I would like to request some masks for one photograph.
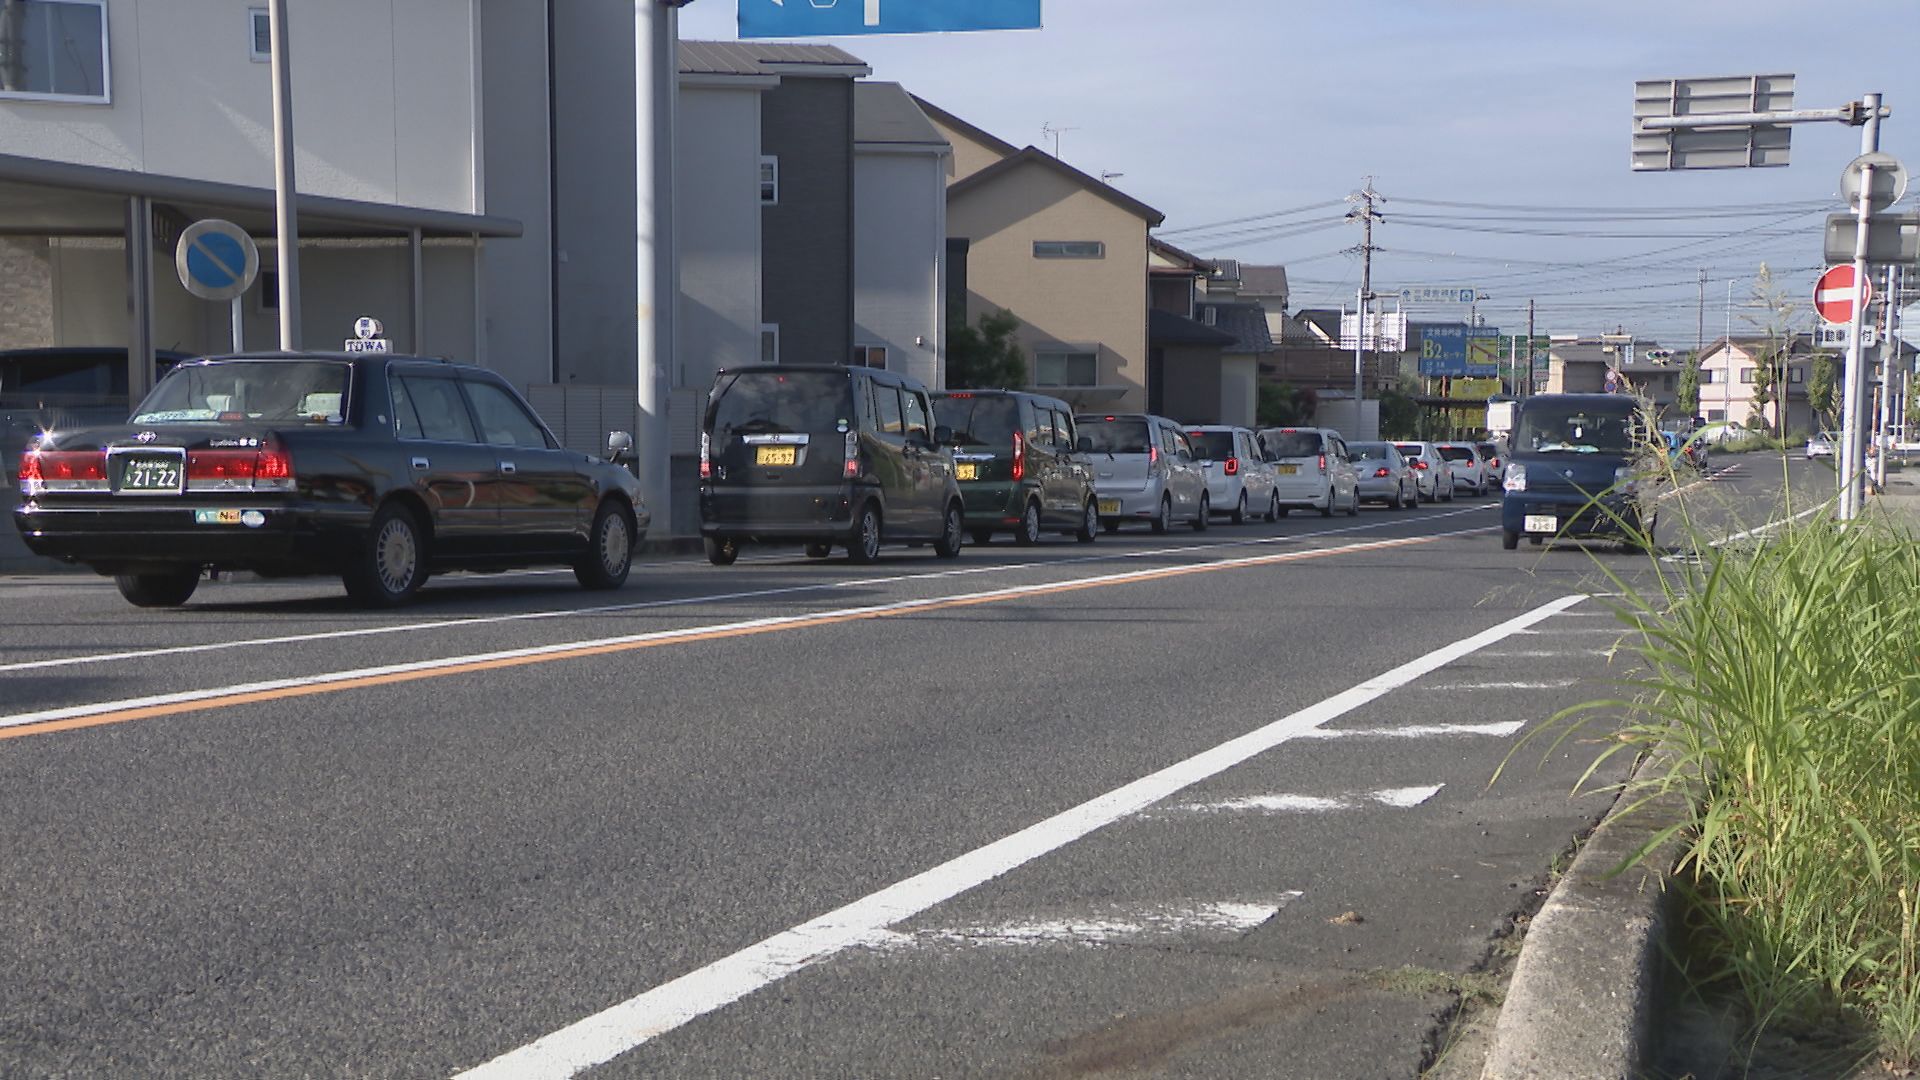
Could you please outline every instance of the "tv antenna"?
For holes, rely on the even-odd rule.
[[[1067,131],[1080,130],[1080,128],[1071,126],[1065,127],[1055,126],[1048,122],[1043,122],[1042,128],[1043,136],[1052,138],[1053,144],[1053,156],[1060,159],[1060,136]]]

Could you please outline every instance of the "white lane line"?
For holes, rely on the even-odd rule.
[[[1357,729],[1323,728],[1301,734],[1301,738],[1322,739],[1375,738],[1407,739],[1466,735],[1477,736],[1508,737],[1524,729],[1529,721],[1518,721],[1475,724],[1410,725],[1398,727]]]
[[[461,1074],[472,1079],[568,1077],[608,1061],[835,954],[873,939],[879,932],[1197,784],[1401,688],[1427,674],[1588,599],[1582,594],[1567,596],[1417,658],[1318,703],[773,936],[606,1009]]]
[[[1614,649],[1576,649],[1574,650],[1509,650],[1485,652],[1479,655],[1484,658],[1527,658],[1536,659],[1549,658],[1614,656]]]
[[[1188,803],[1175,808],[1180,811],[1201,814],[1240,813],[1251,812],[1275,814],[1282,813],[1324,813],[1363,808],[1369,804],[1408,809],[1422,805],[1440,792],[1445,785],[1389,789],[1330,797],[1283,794],[1251,796],[1200,803]]]
[[[1055,593],[1067,588],[1122,584],[1163,578],[1182,569],[1177,567],[1157,567],[966,593],[913,599],[882,604],[607,637],[323,673],[5,715],[0,715],[0,729],[96,716],[111,713],[332,684],[591,650],[703,638],[735,633],[940,608],[962,603],[1014,599],[1025,595]],[[1392,549],[1435,537],[1380,539],[1336,548],[1267,553],[1199,563],[1198,567],[1224,569],[1283,564],[1315,556],[1323,551],[1350,553]]]
[[[1719,547],[1742,540],[1762,535],[1830,509],[1829,505],[1821,504],[1788,518],[1775,520],[1764,525],[1714,541],[1712,546]]]
[[[236,640],[79,655],[0,664],[0,673],[117,662],[130,660],[338,640],[623,613],[819,593],[961,577],[1146,558],[1291,542],[1377,530],[1399,524],[1399,519],[1280,537],[1266,537],[1217,543],[1073,557],[857,579],[817,582],[808,584],[580,608],[566,608]],[[1465,536],[1483,530],[1464,530],[1435,536]],[[1429,521],[1464,512],[1430,516]]]
[[[1291,889],[1272,901],[1195,903],[1183,906],[1160,906],[1102,916],[1050,919],[977,926],[877,931],[861,945],[886,952],[935,946],[958,947],[1026,947],[1052,945],[1097,946],[1112,943],[1138,942],[1153,938],[1195,934],[1238,935],[1253,930],[1275,917],[1287,904],[1305,894]]]
[[[1524,631],[1526,635],[1541,636],[1572,635],[1587,635],[1604,634],[1622,637],[1635,633],[1633,629],[1622,626],[1620,627],[1554,627]]]
[[[1579,684],[1581,679],[1564,679],[1527,681],[1491,681],[1487,682],[1428,684],[1422,689],[1447,691],[1520,690],[1536,690],[1565,689]]]

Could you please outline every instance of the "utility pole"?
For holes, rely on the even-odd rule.
[[[1528,305],[1527,328],[1527,356],[1524,377],[1522,381],[1523,390],[1518,394],[1523,398],[1532,396],[1534,376],[1535,328],[1535,301],[1529,298]]]
[[[1373,223],[1380,218],[1374,204],[1385,201],[1371,186],[1372,177],[1368,175],[1363,191],[1348,195],[1346,201],[1357,205],[1347,215],[1347,220],[1361,222],[1364,238],[1358,249],[1362,257],[1362,279],[1358,290],[1355,323],[1354,394],[1354,437],[1359,440],[1364,434],[1362,425],[1364,348],[1371,322],[1369,304],[1374,299],[1371,288],[1371,257],[1375,247],[1372,241]],[[1377,420],[1375,436],[1379,435]]]
[[[1694,415],[1701,415],[1704,411],[1701,407],[1699,396],[1699,378],[1704,350],[1704,289],[1707,279],[1707,271],[1703,268],[1698,271],[1698,307],[1697,314],[1696,347],[1692,361],[1695,383],[1695,398]],[[1693,424],[1693,417],[1687,417],[1687,424],[1690,429]]]

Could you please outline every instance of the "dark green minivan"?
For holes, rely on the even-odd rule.
[[[934,395],[935,414],[948,434],[965,508],[965,525],[976,543],[987,544],[996,533],[1011,533],[1017,544],[1034,545],[1046,531],[1073,536],[1085,544],[1096,539],[1100,526],[1091,465],[1077,447],[1072,410],[1064,401],[1034,393],[1000,390],[966,390]]]
[[[947,431],[935,429],[929,391],[914,379],[882,369],[833,365],[758,365],[719,371],[710,396],[700,438],[700,507],[706,554],[714,565],[730,565],[747,542],[802,542],[811,557],[824,558],[839,544],[857,564],[874,561],[883,542],[929,542],[943,559],[958,556],[964,538],[962,503],[952,456],[942,444]]]

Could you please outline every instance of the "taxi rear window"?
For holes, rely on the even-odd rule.
[[[341,423],[344,417],[351,366],[343,362],[322,360],[298,361],[241,359],[188,364],[174,368],[155,387],[129,420],[138,425],[190,424],[294,424]]]

